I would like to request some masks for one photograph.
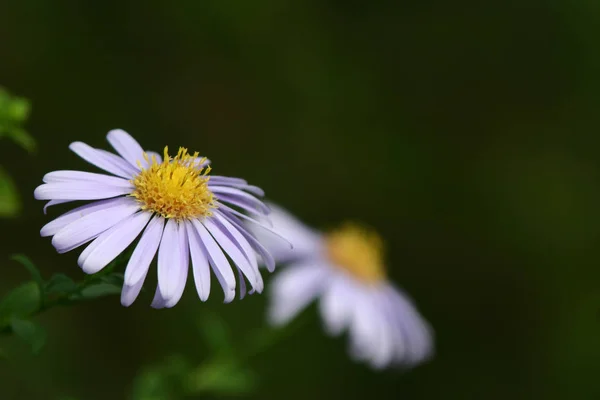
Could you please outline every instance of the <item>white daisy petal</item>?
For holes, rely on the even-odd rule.
[[[98,272],[116,258],[120,254],[136,239],[151,217],[151,213],[145,212],[139,212],[129,217],[103,233],[91,244],[86,249],[80,256],[79,260],[79,264],[83,271],[89,274]]]
[[[291,265],[277,275],[272,282],[272,299],[268,313],[270,323],[274,325],[281,325],[285,324],[291,320],[322,292],[327,281],[328,273],[328,269],[312,263]]]
[[[136,169],[139,169],[138,161],[143,168],[147,168],[148,164],[143,156],[144,150],[134,138],[126,132],[120,129],[113,129],[107,135],[107,139],[114,149],[128,162]]]
[[[128,263],[125,272],[124,279],[125,285],[134,286],[141,280],[143,281],[148,271],[150,264],[155,256],[160,244],[164,228],[164,218],[158,216],[154,216],[147,226]]]

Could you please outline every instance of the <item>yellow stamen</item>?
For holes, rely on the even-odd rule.
[[[343,270],[351,275],[355,278],[369,284],[375,284],[385,278],[385,269],[383,259],[383,242],[380,236],[375,232],[366,228],[351,223],[347,223],[340,228],[329,233],[325,236],[326,250],[327,254],[332,264]]]
[[[208,187],[210,167],[202,168],[197,167],[207,159],[197,159],[199,153],[188,154],[187,149],[180,147],[176,156],[172,159],[168,154],[168,147],[165,147],[163,163],[158,163],[154,155],[151,160],[145,152],[144,157],[149,166],[141,171],[132,181],[135,187],[131,195],[141,204],[142,209],[154,212],[166,218],[173,218],[179,220],[196,218],[211,215],[211,209],[216,207],[212,193]]]

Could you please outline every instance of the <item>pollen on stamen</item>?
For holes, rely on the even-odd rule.
[[[163,160],[160,164],[154,155],[151,159],[145,152],[144,157],[148,165],[146,169],[138,162],[142,171],[131,181],[135,187],[131,195],[141,204],[142,209],[154,212],[166,218],[173,218],[178,220],[199,218],[211,215],[211,210],[216,207],[213,194],[208,187],[210,167],[201,167],[207,158],[199,159],[197,152],[192,155],[189,154],[186,148],[180,147],[176,156],[171,158],[168,153],[168,147],[165,147]]]
[[[325,248],[327,256],[333,265],[343,270],[355,278],[365,283],[374,284],[384,280],[386,275],[384,266],[383,247],[383,241],[377,233],[371,230],[353,223],[347,223],[340,228],[325,235]]]

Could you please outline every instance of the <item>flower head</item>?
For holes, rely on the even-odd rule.
[[[420,363],[430,357],[433,351],[433,331],[417,310],[411,299],[387,279],[384,264],[384,247],[382,238],[372,230],[356,224],[346,224],[335,230],[325,233],[315,232],[280,207],[270,204],[272,212],[269,216],[275,229],[294,243],[294,249],[290,250],[281,240],[249,226],[278,262],[286,262],[290,265],[275,277],[271,287],[269,318],[273,325],[285,325],[314,300],[319,298],[319,308],[326,331],[333,336],[348,330],[351,356],[357,360],[364,361],[377,369],[395,365],[409,367]]]
[[[147,152],[127,133],[121,130],[113,130],[106,135],[109,142],[119,155],[78,142],[72,143],[69,148],[86,161],[112,175],[77,171],[57,171],[46,174],[43,179],[44,183],[35,189],[34,195],[37,200],[49,200],[44,210],[49,206],[74,201],[92,201],[63,214],[41,228],[41,236],[52,236],[52,244],[61,254],[91,242],[80,255],[78,262],[83,271],[90,274],[100,271],[126,249],[141,235],[127,264],[121,301],[127,307],[136,299],[142,287],[152,261],[158,253],[158,284],[152,306],[158,308],[174,306],[182,296],[187,279],[190,260],[197,291],[202,302],[209,297],[211,268],[225,292],[225,302],[231,302],[235,296],[236,283],[240,284],[240,298],[246,294],[246,278],[251,286],[250,293],[264,290],[255,251],[264,259],[272,260],[251,232],[242,225],[243,218],[265,228],[269,228],[239,212],[236,208],[265,217],[270,210],[258,197],[265,195],[260,188],[250,185],[243,179],[210,175],[209,161],[182,148],[172,158],[165,147],[162,158],[158,153]],[[272,272],[275,263],[270,262],[268,266]],[[239,277],[236,281],[234,269]]]

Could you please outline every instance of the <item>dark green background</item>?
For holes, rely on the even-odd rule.
[[[32,157],[6,140],[0,143],[0,162],[18,182],[25,212],[17,219],[0,221],[1,290],[28,278],[22,267],[6,259],[14,251],[29,254],[47,277],[58,270],[80,279],[76,252],[59,256],[38,231],[58,210],[45,217],[31,193],[46,171],[89,168],[66,147],[76,139],[106,149],[105,133],[112,128],[125,128],[149,149],[184,145],[209,157],[217,174],[240,176],[266,189],[269,199],[281,203],[312,225],[324,228],[350,218],[374,225],[387,239],[390,278],[409,292],[436,331],[437,356],[429,363],[404,374],[374,372],[347,359],[344,340],[325,337],[313,308],[307,326],[252,364],[263,380],[254,398],[267,399],[387,399],[600,399],[600,112],[600,7],[596,1],[538,0],[503,1],[449,0],[352,1],[334,0],[195,1],[0,1],[0,85],[33,101],[33,113],[27,128],[39,142],[39,152]],[[200,363],[207,353],[196,328],[208,309],[223,316],[241,344],[250,331],[264,325],[265,296],[257,296],[225,306],[215,284],[209,303],[200,303],[191,285],[177,308],[158,312],[149,307],[153,288],[129,309],[122,308],[116,296],[75,308],[51,310],[39,319],[50,333],[44,353],[36,359],[15,339],[2,339],[0,346],[14,356],[0,364],[0,399],[54,399],[64,394],[81,399],[124,399],[130,391],[132,381],[142,366],[162,361],[170,353],[183,353]]]

